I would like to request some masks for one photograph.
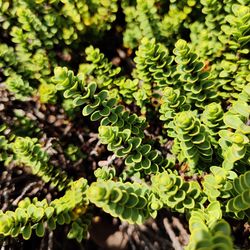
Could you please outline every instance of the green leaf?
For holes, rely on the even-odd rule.
[[[24,225],[26,224],[28,220],[28,216],[25,211],[25,209],[19,208],[18,207],[15,211],[17,221],[23,225]]]
[[[52,214],[53,216],[54,211],[55,211],[53,207],[49,206],[51,207],[47,207],[45,210],[45,212],[47,219],[51,218]]]
[[[80,106],[86,103],[87,100],[83,97],[81,96],[76,97],[73,101],[73,104],[75,107]]]
[[[69,224],[71,222],[71,218],[69,214],[69,212],[65,211],[63,214],[64,219],[66,224]]]
[[[140,150],[141,154],[145,155],[149,153],[151,149],[151,146],[148,144],[144,144],[146,145],[142,145],[139,150]]]
[[[11,217],[6,214],[2,214],[4,213],[0,214],[0,234],[7,234],[11,228],[12,226],[12,222]]]
[[[93,121],[96,121],[102,118],[102,114],[101,116],[100,111],[96,111],[92,113],[90,118],[92,122]]]
[[[144,208],[147,204],[147,202],[146,198],[142,197],[143,196],[138,196],[138,201],[136,205],[135,204],[135,208],[140,209]]]
[[[242,193],[242,198],[244,203],[248,205],[248,208],[246,209],[250,208],[250,189],[246,190]]]
[[[87,86],[90,93],[89,95],[91,98],[94,94],[97,88],[97,84],[95,83],[91,83]]]
[[[43,222],[39,222],[36,227],[36,235],[39,237],[44,237],[45,232],[45,228],[44,227]]]
[[[223,220],[218,221],[220,222],[216,222],[212,228],[212,232],[215,233],[219,231],[226,235],[230,235],[231,233],[231,229],[228,223]]]
[[[49,229],[53,231],[54,230],[56,229],[56,223],[55,218],[51,217],[50,217],[47,222]]]
[[[14,239],[15,238],[20,234],[21,229],[21,225],[17,225],[13,226],[13,227],[11,231],[11,235]]]
[[[30,222],[29,224],[25,225],[25,226],[22,230],[22,235],[24,239],[25,240],[26,240],[30,239],[32,231]]]
[[[124,190],[122,190],[123,196],[122,194],[122,198],[119,200],[119,204],[121,204],[125,205],[127,202],[129,198],[129,194]]]
[[[37,207],[33,204],[30,204],[27,209],[27,214],[28,212],[29,217],[32,217],[34,212],[35,212],[36,208]]]
[[[151,162],[148,158],[144,158],[141,162],[141,167],[144,169],[149,169],[151,166]]]
[[[195,201],[191,198],[190,197],[186,198],[183,202],[183,206],[188,209],[191,209],[195,207]]]
[[[118,202],[122,199],[123,195],[122,190],[121,190],[118,188],[113,188],[111,192],[110,199],[113,203],[117,203]]]
[[[236,178],[233,183],[234,188],[237,193],[239,194],[243,192],[244,190],[241,185],[239,178]]]
[[[108,95],[108,91],[106,90],[102,90],[99,94],[98,92],[98,96],[100,99],[102,101],[106,99]]]
[[[245,210],[249,208],[249,204],[244,202],[243,199],[244,198],[240,195],[239,195],[233,199],[233,204],[235,209],[239,211]],[[249,195],[249,192],[248,193]]]
[[[131,212],[131,218],[134,223],[138,223],[139,215],[139,210],[137,209],[132,209]]]
[[[96,107],[93,108],[89,105],[88,105],[84,107],[82,111],[82,115],[84,116],[88,116],[89,115],[95,111]]]
[[[136,206],[136,205],[139,201],[139,199],[138,199],[136,194],[132,193],[131,194],[130,192],[129,197],[125,205],[127,207],[132,208]]]
[[[127,219],[131,218],[132,210],[133,209],[129,208],[126,207],[122,213],[121,218],[124,220],[129,220]]]
[[[36,208],[35,208],[33,212],[32,216],[31,216],[33,221],[36,222],[40,221],[43,217],[44,215],[44,209],[40,207]]]
[[[65,219],[64,218],[63,213],[60,213],[57,217],[57,222],[59,225],[63,225],[65,223]]]
[[[132,157],[132,161],[136,163],[140,163],[142,159],[142,154],[139,152],[135,153]]]
[[[223,119],[225,124],[229,127],[231,128],[238,129],[243,124],[242,120],[237,116],[233,115],[226,114],[228,115],[225,115]]]

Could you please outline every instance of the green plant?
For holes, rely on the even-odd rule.
[[[193,181],[188,182],[184,181],[181,177],[179,177],[172,173],[163,172],[152,177],[152,188],[155,193],[159,198],[163,204],[165,206],[182,213],[198,208],[202,208],[205,201],[207,197],[203,196],[201,188],[197,182]]]
[[[191,233],[190,242],[186,249],[188,250],[197,249],[205,249],[203,248],[212,249],[233,249],[232,241],[230,236],[231,234],[231,230],[229,224],[224,220],[220,218],[216,218],[215,214],[212,215],[200,210],[192,212],[189,222]],[[208,224],[210,216],[214,216],[213,221]]]
[[[196,117],[194,112],[190,111],[182,111],[175,116],[173,121],[171,125],[173,128],[173,132],[170,136],[175,138],[175,143],[176,145],[174,149],[177,154],[178,152],[178,158],[181,163],[186,160],[189,165],[190,169],[194,169],[198,166],[201,169],[204,165],[201,163],[208,163],[212,161],[213,148],[212,150],[210,139],[204,125],[201,124],[200,120]]]
[[[149,188],[145,186],[134,183],[135,184],[127,183],[115,182],[109,180],[105,181],[93,182],[87,192],[87,196],[89,200],[97,206],[102,208],[105,212],[109,213],[114,217],[118,217],[125,221],[127,221],[130,223],[135,223],[140,224],[142,223],[151,216],[155,217],[156,215],[155,210],[160,209],[161,203],[157,199],[153,199],[153,195]]]
[[[15,157],[15,161],[19,164],[23,164],[31,168],[33,174],[35,174],[42,178],[46,182],[50,181],[53,186],[58,186],[58,189],[61,190],[67,187],[67,186],[71,181],[65,172],[60,170],[49,164],[49,155],[42,149],[40,144],[38,143],[36,138],[24,137],[16,137],[12,145],[13,152]]]
[[[195,100],[195,105],[198,107],[202,107],[206,102],[211,100],[216,97],[216,87],[211,78],[209,80],[209,72],[203,71],[204,63],[198,61],[198,54],[192,53],[185,40],[178,40],[175,45],[174,54],[176,55],[175,60],[177,64],[177,70],[180,75],[180,80],[185,83],[183,86],[183,88],[186,93],[187,97],[191,103]]]
[[[87,187],[87,183],[85,179],[82,178],[77,181],[70,184],[70,188],[66,191],[65,195],[58,199],[53,200],[49,205],[46,200],[38,201],[35,197],[32,201],[27,197],[18,204],[18,208],[14,211],[8,211],[4,214],[1,210],[0,219],[0,234],[6,236],[10,235],[13,237],[17,237],[20,233],[24,239],[27,240],[31,237],[32,230],[35,230],[37,236],[43,237],[45,232],[45,226],[53,230],[55,229],[57,224],[62,225],[71,223],[73,220],[73,228],[77,221],[80,215],[85,213],[88,205],[86,198],[85,192]],[[70,232],[70,238],[77,238],[80,242],[85,233],[82,226],[82,235],[72,235],[72,232]],[[81,207],[81,211],[77,211],[77,207]]]
[[[240,218],[244,218],[244,216],[250,217],[250,199],[249,201],[250,194],[249,196],[250,188],[249,190],[250,184],[250,172],[246,170],[246,172],[233,180],[233,186],[232,190],[233,194],[233,197],[228,201],[226,206],[227,212],[234,213],[236,217]]]
[[[188,110],[190,109],[190,105],[186,103],[186,98],[183,94],[182,96],[179,89],[174,89],[171,87],[167,87],[163,90],[162,103],[162,104],[159,111],[161,113],[160,120],[164,121],[164,127],[170,129],[170,122],[173,121],[173,120],[177,113],[183,111]]]
[[[208,132],[211,139],[211,143],[216,146],[218,142],[218,131],[225,127],[223,120],[223,117],[224,113],[222,108],[220,104],[214,102],[209,104],[205,107],[205,108],[201,116],[201,120],[204,124],[206,127]]]
[[[1,188],[0,237],[6,247],[7,236],[33,241],[32,230],[39,237],[47,237],[46,230],[54,231],[60,224],[62,233],[82,244],[83,239],[90,239],[105,248],[95,237],[95,228],[113,217],[112,228],[119,228],[128,240],[128,244],[138,244],[140,234],[144,243],[151,244],[144,237],[152,231],[145,228],[150,225],[162,234],[162,221],[174,245],[180,239],[188,221],[190,237],[186,250],[249,249],[247,224],[250,217],[250,143],[250,69],[249,65],[250,19],[249,0],[200,0],[124,0],[34,0],[0,0],[0,184]],[[173,213],[184,224],[182,228],[173,218],[173,233],[165,222],[164,216],[170,218]],[[159,242],[151,246],[160,246],[161,235],[157,235]],[[146,225],[129,227],[127,223]],[[130,233],[133,228],[144,233]],[[32,175],[40,177],[38,183]],[[178,237],[171,235],[175,233],[180,230]],[[29,192],[33,184],[35,189]]]

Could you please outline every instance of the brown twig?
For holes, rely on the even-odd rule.
[[[165,228],[165,229],[169,236],[172,242],[172,244],[175,250],[183,250],[183,249],[181,245],[172,228],[167,218],[165,217],[163,220],[163,224]]]
[[[19,202],[30,189],[32,187],[37,184],[37,182],[33,182],[31,183],[30,183],[24,188],[22,192],[12,203],[14,206],[18,206],[17,205]]]
[[[173,225],[180,231],[180,235],[183,240],[183,245],[187,245],[189,241],[189,235],[186,230],[183,226],[179,219],[175,217],[173,217]]]

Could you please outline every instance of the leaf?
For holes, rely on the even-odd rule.
[[[28,212],[29,217],[32,217],[35,210],[36,210],[36,206],[34,204],[30,204],[27,209],[27,214]]]
[[[19,235],[21,230],[21,226],[19,225],[13,225],[13,227],[10,234],[13,238],[15,238]]]
[[[139,149],[142,155],[145,155],[149,153],[151,149],[151,146],[149,144],[145,144],[141,146],[140,149]]]
[[[109,115],[108,119],[112,124],[116,122],[117,122],[118,118],[118,117],[115,113],[111,113],[111,115]],[[104,125],[103,123],[102,125]]]
[[[132,210],[131,208],[126,208],[128,207],[124,208],[124,212],[123,210],[121,217],[123,220],[127,220],[131,218]]]
[[[92,113],[90,118],[92,122],[93,121],[96,121],[102,118],[102,114],[101,116],[100,111],[96,110],[98,111],[96,111]]]
[[[129,194],[124,190],[122,190],[122,197],[119,201],[119,204],[124,205],[126,204],[129,198]]]
[[[250,171],[247,171],[244,175],[244,181],[245,187],[246,185],[249,189],[250,187]]]
[[[245,190],[242,194],[242,197],[243,201],[247,206],[248,204],[248,208],[246,209],[250,208],[250,189],[247,189],[249,190]]]
[[[135,153],[132,157],[132,161],[136,163],[140,163],[142,159],[142,154],[139,152]]]
[[[133,149],[136,149],[141,145],[142,139],[138,137],[133,137],[129,140],[129,144],[130,143],[133,145]]]
[[[221,221],[216,222],[212,228],[213,229],[211,229],[213,233],[215,233],[219,231],[226,235],[230,235],[231,233],[231,229],[228,223],[223,220],[219,220]]]
[[[63,213],[60,213],[57,217],[57,222],[59,225],[63,225],[65,223],[65,219],[64,218]]]
[[[22,235],[24,239],[25,240],[26,240],[30,239],[32,231],[31,226],[31,224],[29,223],[26,225],[25,226],[22,230]]]
[[[240,194],[244,191],[243,187],[241,185],[239,178],[236,178],[233,183],[234,188],[237,193]]]
[[[39,237],[44,237],[45,232],[45,228],[44,227],[43,222],[39,222],[36,227],[36,235]]]
[[[100,115],[103,116],[108,116],[110,113],[110,108],[109,107],[105,107],[100,111]]]
[[[106,99],[108,95],[108,91],[106,90],[102,90],[102,91],[98,93],[98,96],[100,99],[102,101]]]
[[[226,114],[223,118],[225,124],[229,127],[236,129],[240,128],[243,123],[241,119],[238,116]]]
[[[28,216],[25,211],[25,209],[19,208],[18,207],[15,211],[17,221],[21,224],[24,225],[26,224],[28,220]]]
[[[144,169],[149,169],[151,166],[151,162],[148,158],[144,158],[141,162],[141,167]]]
[[[134,223],[138,223],[138,219],[140,218],[139,215],[139,210],[135,208],[136,209],[132,209],[131,212],[131,218]]]
[[[144,208],[147,204],[147,202],[146,198],[142,196],[138,196],[138,201],[136,205],[135,204],[135,208],[140,209]]]
[[[115,210],[115,212],[120,218],[123,212],[125,208],[126,209],[124,206],[121,206],[117,204]]]
[[[69,214],[70,213],[66,211],[63,213],[64,221],[65,219],[65,224],[69,224],[71,222],[71,218]]]
[[[239,195],[233,199],[233,205],[236,210],[240,211],[245,210],[249,208],[249,203],[245,203],[242,196],[240,195]],[[249,192],[248,193],[249,195]]]
[[[89,115],[95,111],[96,107],[93,108],[89,105],[88,105],[84,107],[82,111],[82,115],[84,116],[88,116]]]
[[[250,107],[248,106],[246,102],[238,100],[239,101],[236,101],[233,105],[232,109],[237,113],[247,118],[249,117],[250,111]]]
[[[76,97],[73,101],[73,104],[75,107],[80,106],[86,103],[87,101],[84,97],[80,96]]]
[[[50,217],[47,222],[48,226],[50,230],[55,230],[56,228],[56,223],[55,218],[51,217]]]
[[[139,201],[139,199],[138,199],[136,194],[132,193],[131,194],[130,192],[129,197],[125,205],[127,207],[132,208],[136,206],[136,205]]]
[[[110,195],[110,199],[113,203],[117,203],[122,199],[123,195],[122,190],[121,190],[118,188],[113,188]]]
[[[195,201],[190,197],[186,198],[185,199],[183,202],[183,206],[188,209],[191,209],[195,207]]]
[[[94,94],[96,90],[97,86],[97,84],[95,83],[90,83],[87,87],[89,91],[89,95],[91,98]]]
[[[36,207],[33,212],[32,216],[31,216],[33,221],[36,222],[40,221],[43,217],[44,215],[44,209],[40,207],[36,208],[38,207]]]

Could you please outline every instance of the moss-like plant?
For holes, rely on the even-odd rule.
[[[196,211],[192,212],[189,222],[191,234],[190,241],[189,245],[186,248],[186,250],[195,250],[207,248],[208,249],[224,249],[224,250],[228,249],[232,250],[233,246],[232,241],[230,236],[231,234],[231,230],[229,224],[225,220],[216,218],[216,213],[209,215],[200,210],[201,211]],[[211,224],[209,226],[208,221],[210,216],[214,216]]]
[[[250,190],[250,171],[246,171],[246,172],[233,180],[233,187],[232,192],[233,190],[233,196],[227,203],[227,212],[234,213],[236,217],[240,218],[244,218],[245,216],[250,217],[250,194],[249,196]]]
[[[164,206],[171,208],[181,213],[187,212],[197,208],[202,208],[205,201],[206,201],[206,197],[202,193],[201,188],[197,182],[193,181],[188,182],[184,181],[181,177],[176,176],[175,174],[166,172],[161,173],[156,175],[152,177],[152,186],[155,193],[160,199]]]
[[[134,169],[134,171],[145,171],[146,174],[153,173],[157,173],[161,168],[166,166],[167,162],[163,160],[163,158],[159,151],[152,149],[151,145],[147,144],[142,144],[142,139],[139,137],[131,137],[131,130],[125,129],[120,133],[118,127],[106,126],[99,126],[99,134],[100,142],[108,145],[108,150],[113,151],[119,157],[124,157],[126,158],[125,162],[127,166]]]
[[[110,214],[115,217],[118,217],[125,221],[132,223],[142,224],[142,223],[151,216],[156,216],[156,212],[161,206],[161,202],[156,199],[153,199],[153,195],[151,190],[145,186],[134,183],[135,184],[128,183],[114,182],[109,180],[105,182],[103,181],[93,182],[87,192],[88,199],[97,206],[102,208],[106,212]]]
[[[71,180],[70,179],[65,172],[58,169],[49,163],[49,155],[42,149],[40,144],[38,143],[36,138],[24,137],[16,137],[12,145],[13,152],[15,156],[15,160],[19,163],[23,164],[31,168],[33,174],[35,174],[42,178],[46,182],[51,182],[53,186],[58,186],[59,190],[66,188],[68,184]]]
[[[195,100],[195,105],[198,107],[202,107],[206,101],[210,100],[216,97],[216,88],[212,80],[209,75],[209,72],[203,72],[204,63],[200,62],[197,54],[193,53],[190,49],[186,41],[181,39],[176,42],[174,51],[173,51],[176,56],[175,60],[177,64],[177,69],[180,75],[180,80],[184,83],[183,88],[186,92],[186,94],[190,101]]]
[[[197,166],[203,162],[207,162],[208,163],[212,161],[212,157],[213,151],[211,145],[210,139],[208,135],[204,126],[200,121],[195,115],[192,111],[182,111],[176,115],[173,121],[173,128],[174,132],[171,136],[175,137],[175,142],[177,147],[178,153],[179,160],[183,162],[186,160],[190,168],[193,169]]]
[[[0,153],[1,183],[4,205],[0,215],[0,237],[4,242],[7,237],[30,239],[33,231],[40,237],[45,237],[45,229],[56,230],[57,225],[65,226],[61,232],[66,232],[68,238],[79,242],[88,237],[88,226],[106,213],[118,219],[114,220],[118,227],[122,222],[140,224],[152,218],[158,223],[166,213],[160,211],[160,216],[156,219],[159,209],[181,214],[181,222],[189,221],[190,238],[186,250],[231,250],[242,246],[233,246],[236,236],[244,231],[240,238],[248,237],[247,231],[240,227],[250,219],[250,176],[249,172],[250,158],[250,69],[249,65],[250,17],[249,0],[229,0],[225,1],[207,0],[126,0],[122,1],[112,0],[0,0]],[[27,174],[37,175],[41,180],[37,186],[40,190],[30,200],[28,191],[33,183],[26,185]],[[240,222],[237,228],[230,225],[235,223]]]
[[[76,224],[79,217],[87,211],[88,202],[86,199],[86,193],[87,183],[85,179],[82,178],[77,181],[71,183],[70,188],[66,191],[65,195],[58,199],[56,199],[49,203],[45,200],[39,201],[35,198],[32,202],[29,198],[26,198],[18,204],[18,208],[14,211],[8,211],[5,213],[1,211],[0,216],[0,235],[8,236],[17,237],[20,233],[24,239],[27,240],[31,237],[32,230],[35,230],[37,236],[43,237],[45,233],[45,228],[46,224],[49,229],[54,230],[57,224],[61,225],[68,224],[72,222]],[[71,236],[70,238],[77,238],[80,242],[85,233],[82,229],[82,235]],[[78,207],[81,207],[80,212],[78,208]]]

